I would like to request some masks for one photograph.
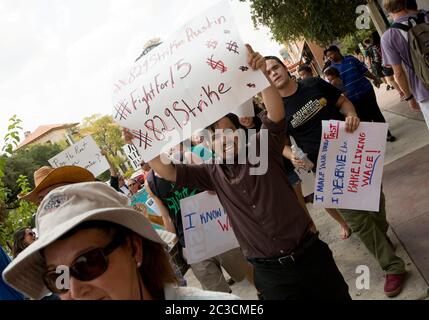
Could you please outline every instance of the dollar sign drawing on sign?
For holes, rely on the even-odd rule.
[[[359,29],[370,29],[370,15],[368,9],[366,5],[359,5],[356,9],[355,13],[359,14],[359,15],[356,20],[356,27]]]
[[[213,54],[210,59],[209,57],[207,60],[207,64],[214,70],[218,69],[222,73],[226,72],[227,70],[227,68],[221,60],[217,61],[214,61],[213,58]]]

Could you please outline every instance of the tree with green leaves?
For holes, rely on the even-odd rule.
[[[6,170],[6,165],[13,152],[13,148],[17,146],[19,142],[19,130],[22,130],[21,124],[21,120],[14,115],[9,121],[8,131],[4,139],[4,145],[2,149],[3,154],[0,157],[0,228],[0,245],[6,249],[10,249],[13,233],[18,229],[30,225],[32,215],[36,210],[36,206],[33,204],[26,201],[20,201],[17,207],[12,210],[8,210],[6,206],[6,202],[11,189],[6,187],[4,181]],[[16,181],[18,188],[24,192],[28,192],[30,188],[27,177],[21,174]]]
[[[356,8],[362,4],[367,4],[364,0],[276,0],[250,0],[252,12],[252,18],[256,26],[260,24],[269,27],[275,39],[279,42],[298,40],[302,38],[316,43],[322,46],[327,46],[337,39],[341,38],[357,31],[356,22],[359,15],[356,12]]]
[[[115,123],[110,115],[105,115],[95,114],[84,119],[78,133],[78,139],[82,138],[88,135],[92,135],[97,144],[101,149],[106,151],[110,159],[115,166],[121,168],[124,172],[126,169],[122,164],[127,160],[118,152],[121,151],[124,144],[121,128]],[[98,177],[103,180],[109,177],[108,173]]]
[[[8,208],[12,208],[17,206],[17,195],[23,192],[22,191],[16,181],[21,175],[28,177],[30,187],[34,189],[33,173],[42,166],[50,166],[48,160],[61,152],[64,148],[58,144],[34,144],[14,151],[11,155],[6,158],[5,171],[3,182],[8,191],[6,202]]]
[[[116,155],[119,150],[120,150],[124,144],[122,136],[122,132],[119,126],[115,123],[110,115],[105,115],[95,114],[91,116],[84,119],[79,129],[79,139],[88,135],[92,135],[98,146],[102,149],[106,150],[109,154]]]

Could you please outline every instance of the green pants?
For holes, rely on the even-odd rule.
[[[381,192],[380,203],[380,208],[379,212],[344,209],[338,209],[338,210],[354,233],[359,236],[360,239],[367,248],[374,256],[383,270],[388,274],[399,274],[405,272],[405,266],[404,262],[400,257],[396,256],[393,249],[387,239],[388,239],[386,234],[389,226],[386,219],[385,198],[383,192]]]

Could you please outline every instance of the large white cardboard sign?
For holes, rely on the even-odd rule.
[[[244,103],[256,94],[267,87],[269,83],[262,72],[250,69],[247,64],[247,50],[234,23],[232,11],[228,2],[223,0],[187,23],[170,37],[116,77],[113,86],[113,117],[120,126],[130,129],[134,138],[133,142],[145,161],[149,161],[164,151],[191,137],[192,132],[206,127]]]
[[[362,122],[353,134],[347,133],[345,129],[345,121],[322,121],[323,128],[315,183],[314,202],[314,207],[353,209],[375,211],[379,211],[379,206],[386,140],[388,125],[384,123],[370,123]]]
[[[87,136],[74,144],[60,153],[48,160],[52,167],[60,167],[68,165],[73,166],[78,166],[86,169],[90,171],[96,177],[102,173],[109,169],[108,163],[104,156],[101,153],[99,148],[94,140],[91,136]]]
[[[205,192],[180,200],[180,204],[182,216],[183,225],[186,247],[187,260],[189,264],[196,263],[201,261],[223,253],[229,250],[239,247],[236,237],[231,227],[229,219],[218,199],[217,195],[213,195],[206,192]]]

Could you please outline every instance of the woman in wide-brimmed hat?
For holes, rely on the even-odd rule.
[[[95,300],[104,299],[133,300],[166,299],[237,299],[234,295],[204,291],[193,288],[179,288],[175,286],[176,278],[169,262],[163,242],[144,216],[128,206],[126,199],[106,184],[97,182],[78,183],[57,188],[49,193],[40,205],[36,217],[36,225],[39,238],[18,255],[14,261],[3,271],[3,277],[10,285],[33,299],[39,299],[50,291],[58,294],[61,299],[86,299]]]

